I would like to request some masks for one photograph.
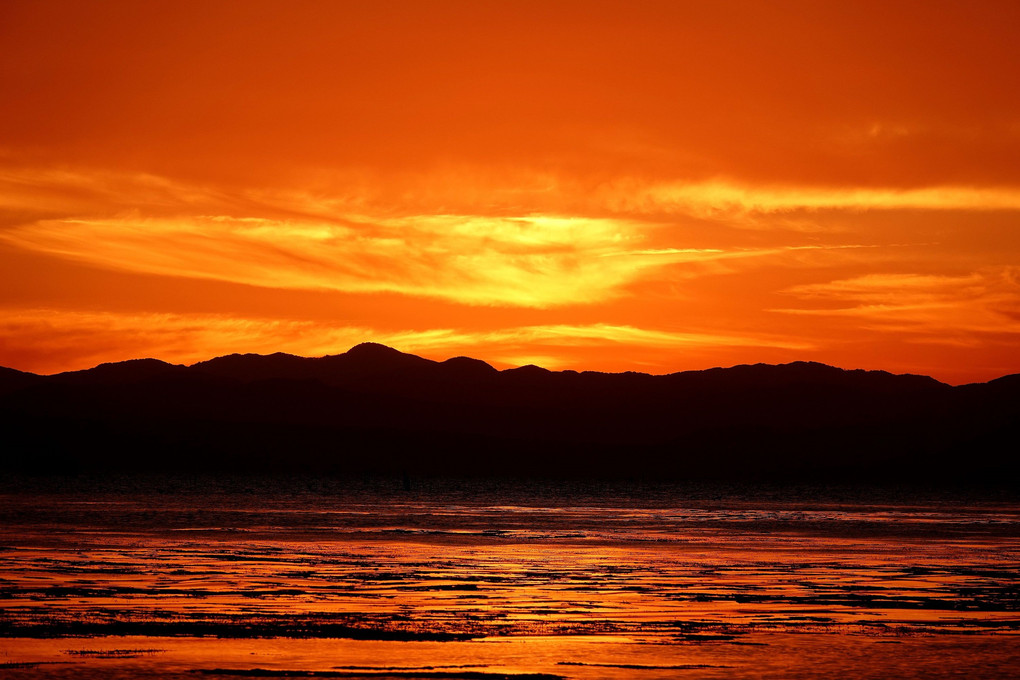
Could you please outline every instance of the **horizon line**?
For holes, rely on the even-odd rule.
[[[462,354],[439,359],[434,359],[410,352],[406,352],[388,345],[372,341],[366,341],[353,345],[345,351],[314,356],[309,356],[280,351],[264,354],[256,352],[234,352],[218,355],[189,364],[170,362],[154,356],[129,358],[115,361],[101,362],[86,368],[74,369],[52,373],[36,373],[7,366],[0,366],[5,369],[39,377],[51,377],[91,371],[104,366],[111,366],[135,362],[155,361],[170,366],[190,369],[205,363],[229,357],[260,357],[285,356],[299,359],[316,360],[344,356],[359,348],[375,347],[437,364],[441,364],[458,359],[465,359],[482,363],[498,373],[533,368],[555,374],[583,374],[622,375],[632,374],[658,377],[760,366],[781,367],[803,364],[823,367],[848,372],[881,373],[894,376],[923,377],[942,385],[953,387],[985,384],[1019,374],[1009,373],[984,381],[949,383],[929,375],[920,373],[896,373],[885,369],[851,368],[809,360],[796,360],[782,363],[750,362],[658,373],[636,370],[612,371],[602,371],[591,369],[552,369],[532,363],[498,368],[485,360]]]

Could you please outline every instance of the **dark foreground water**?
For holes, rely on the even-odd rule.
[[[408,492],[400,479],[340,484],[311,479],[223,481],[173,478],[125,478],[112,480],[6,481],[0,493],[0,675],[6,678],[265,677],[506,678],[1015,678],[1020,666],[1020,501],[1002,494],[698,486],[507,485],[487,482],[415,483]]]

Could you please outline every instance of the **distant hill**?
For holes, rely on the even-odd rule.
[[[224,356],[187,367],[145,358],[46,377],[0,368],[0,426],[4,442],[0,470],[50,472],[154,470],[231,473],[266,472],[312,472],[335,475],[383,474],[661,479],[739,478],[743,479],[943,483],[1015,480],[1018,467],[1014,444],[1020,431],[1020,376],[1009,376],[988,383],[953,387],[924,376],[841,369],[816,363],[758,364],[654,376],[638,373],[555,372],[531,366],[499,371],[481,361],[462,357],[436,362],[368,342],[339,355],[311,359],[284,354]]]

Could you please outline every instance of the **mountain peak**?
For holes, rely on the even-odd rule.
[[[398,350],[382,344],[373,342],[363,342],[349,349],[346,354],[353,357],[391,357],[405,354]]]
[[[354,346],[344,354],[339,356],[355,366],[355,370],[367,370],[373,372],[383,371],[381,372],[416,370],[423,367],[434,365],[435,362],[413,354],[405,353],[382,344],[371,342],[365,342]]]
[[[457,356],[441,362],[441,366],[450,374],[466,379],[473,376],[489,376],[498,374],[497,370],[489,364],[481,360],[463,356]]]
[[[522,366],[505,369],[502,373],[507,374],[523,376],[544,376],[554,373],[554,371],[532,364],[528,364]]]

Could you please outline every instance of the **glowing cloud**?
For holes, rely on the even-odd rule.
[[[801,211],[834,210],[852,211],[901,210],[1020,211],[1020,187],[979,188],[960,186],[938,186],[914,188],[783,186],[757,186],[728,182],[705,182],[652,184],[629,181],[622,181],[604,191],[603,202],[617,212],[643,215],[666,214],[684,214],[707,218],[734,218],[752,215]]]
[[[618,294],[618,289],[637,278],[644,267],[659,265],[663,259],[614,259],[600,257],[639,237],[635,225],[619,220],[565,219],[545,217],[498,218],[446,215],[434,215],[371,223],[348,220],[316,223],[223,217],[82,219],[47,220],[2,232],[0,239],[20,247],[111,268],[166,275],[216,279],[267,287],[329,289],[351,292],[390,292],[447,299],[466,304],[489,304],[534,307],[596,302]],[[697,253],[688,250],[683,257],[691,260]]]
[[[973,345],[983,341],[981,335],[1012,336],[1014,343],[1020,333],[1020,269],[1013,267],[985,269],[965,275],[876,274],[822,283],[791,287],[786,292],[804,300],[828,306],[777,310],[792,314],[857,318],[877,330],[906,334],[915,341],[937,343]]]

